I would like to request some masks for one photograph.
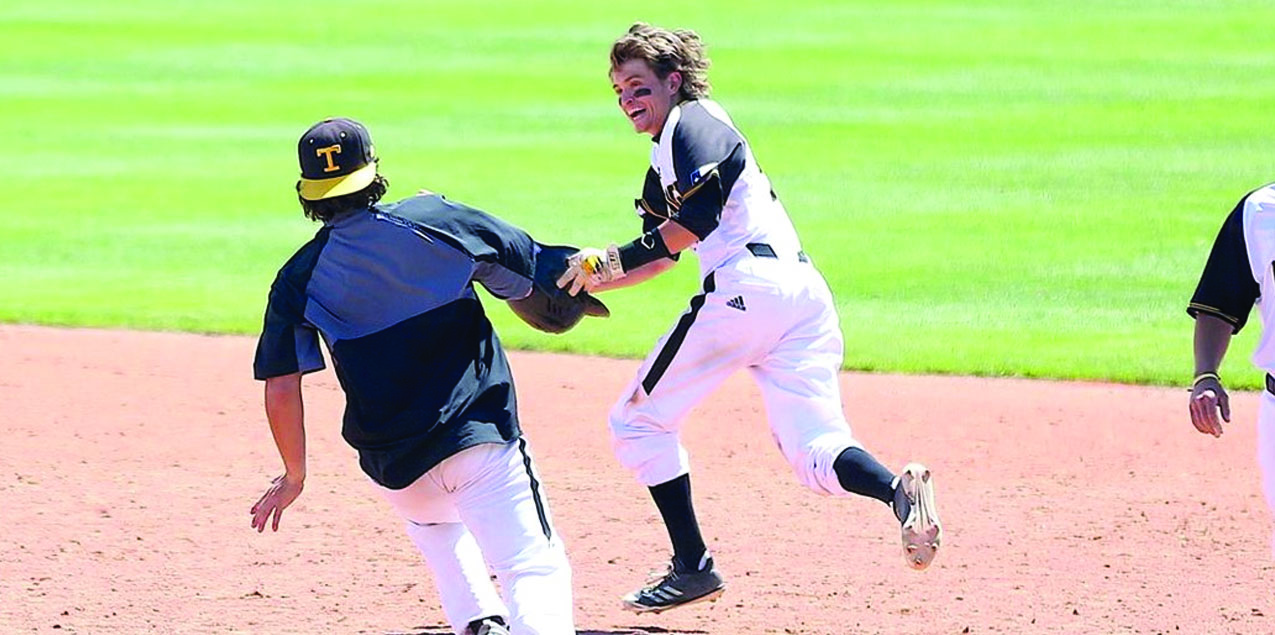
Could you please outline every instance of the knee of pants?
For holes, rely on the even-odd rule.
[[[792,449],[782,448],[786,458],[799,481],[802,485],[822,495],[837,496],[850,495],[841,487],[834,465],[838,456],[849,447],[862,447],[851,435],[845,433],[827,433],[809,440]]]
[[[514,557],[504,560],[493,560],[489,562],[493,572],[502,579],[528,577],[571,576],[570,566],[562,543],[557,540],[539,544],[530,549],[524,549]]]
[[[639,412],[621,406],[614,408],[609,419],[613,451],[618,461],[627,469],[634,473],[639,481],[648,487],[676,478],[687,471],[688,457],[680,442],[676,428],[667,425]]]

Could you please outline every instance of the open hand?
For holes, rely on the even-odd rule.
[[[252,507],[249,513],[253,516],[251,526],[259,532],[263,532],[269,519],[273,513],[273,520],[271,524],[272,531],[277,531],[283,511],[295,501],[303,489],[304,481],[300,479],[294,480],[288,478],[285,474],[273,479],[272,485]]]

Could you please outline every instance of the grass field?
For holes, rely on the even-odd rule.
[[[1190,379],[1190,323],[1183,310],[1218,225],[1241,194],[1274,178],[1275,49],[1265,44],[1275,8],[1269,1],[990,1],[643,3],[640,10],[603,3],[473,1],[465,3],[361,2],[15,1],[0,5],[0,135],[11,141],[0,155],[8,208],[0,219],[0,321],[254,333],[274,271],[313,230],[294,203],[295,139],[311,122],[334,113],[359,118],[371,128],[395,197],[426,187],[506,217],[545,241],[599,244],[632,237],[638,226],[629,209],[645,168],[648,142],[632,133],[615,106],[606,77],[608,44],[636,19],[698,29],[711,47],[714,94],[744,131],[839,299],[850,369],[1018,375],[1167,383]],[[616,316],[557,339],[531,332],[496,303],[487,303],[507,344],[638,357],[674,319],[697,284],[690,264],[649,285],[607,296]],[[1237,339],[1223,374],[1232,385],[1257,385],[1247,361],[1255,328]]]

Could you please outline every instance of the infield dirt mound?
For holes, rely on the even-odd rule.
[[[844,374],[846,414],[865,445],[895,469],[911,458],[927,462],[935,474],[947,542],[931,570],[915,573],[904,564],[890,512],[875,500],[822,498],[799,487],[769,438],[758,394],[745,376],[736,376],[690,418],[684,435],[694,463],[693,484],[703,527],[730,587],[721,601],[651,617],[622,613],[617,599],[667,558],[666,538],[646,494],[612,458],[604,415],[638,366],[630,361],[511,352],[524,422],[575,570],[578,625],[583,633],[1275,633],[1269,525],[1254,461],[1255,394],[1234,395],[1235,421],[1219,441],[1199,435],[1188,423],[1183,390],[1080,383]],[[0,337],[0,633],[445,633],[432,580],[388,507],[376,498],[339,435],[340,394],[331,370],[306,378],[310,473],[302,499],[284,515],[279,534],[252,532],[247,511],[280,468],[261,410],[261,385],[251,379],[252,338],[3,326]]]

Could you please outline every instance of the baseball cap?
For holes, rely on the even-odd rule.
[[[301,171],[300,196],[307,200],[318,200],[336,197],[359,191],[372,183],[377,173],[376,161],[370,135],[365,127],[358,122],[347,118],[328,118],[310,127],[301,137],[298,144],[298,154]]]

